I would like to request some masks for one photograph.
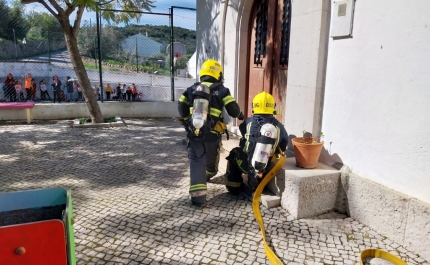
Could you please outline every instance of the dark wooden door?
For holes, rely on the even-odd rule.
[[[251,14],[250,21],[250,27],[249,63],[247,93],[246,111],[248,116],[252,115],[252,110],[251,106],[253,97],[260,92],[265,91],[271,93],[275,98],[277,105],[277,109],[281,111],[277,118],[282,121],[285,107],[286,90],[288,67],[288,59],[290,28],[291,6],[291,0],[255,0]]]

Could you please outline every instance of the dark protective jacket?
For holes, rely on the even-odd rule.
[[[282,124],[278,121],[276,119],[273,115],[265,114],[257,114],[252,117],[248,118],[241,124],[240,123],[239,129],[243,137],[241,139],[240,146],[246,154],[252,148],[250,147],[253,143],[253,139],[259,134],[261,126],[267,123],[271,123],[277,127],[278,132],[278,136],[275,142],[274,147],[275,148],[279,146],[282,151],[285,151],[288,143],[288,135],[286,130]]]
[[[253,117],[247,118],[244,122],[240,124],[239,129],[243,137],[240,139],[240,146],[232,149],[227,157],[228,163],[228,167],[226,175],[227,180],[226,185],[227,189],[232,192],[238,192],[243,182],[242,174],[248,174],[248,183],[254,189],[258,186],[258,182],[262,180],[262,178],[256,178],[256,170],[251,167],[251,160],[255,149],[256,141],[260,135],[261,126],[267,123],[273,124],[277,129],[277,136],[274,142],[272,150],[278,147],[283,151],[285,151],[288,143],[288,135],[283,125],[272,115],[265,114],[261,115],[254,114]],[[262,173],[267,174],[264,171],[270,167],[267,167]]]
[[[223,122],[223,114],[222,110],[224,106],[229,115],[235,118],[239,116],[241,112],[239,106],[236,101],[231,95],[229,89],[225,87],[221,83],[217,83],[215,79],[211,80],[209,78],[201,83],[207,85],[210,89],[211,96],[208,117],[206,122],[209,124],[210,132],[206,132],[204,135],[200,136],[200,139],[206,141],[216,141],[221,134],[213,129],[217,121]],[[193,93],[200,82],[199,82],[188,88],[180,97],[178,103],[178,109],[180,117],[185,120],[188,124],[190,123],[193,106]],[[189,131],[188,138],[192,139],[196,139],[192,132]]]

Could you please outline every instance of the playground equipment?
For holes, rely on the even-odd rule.
[[[43,189],[1,193],[0,194],[0,265],[11,265],[24,264],[28,265],[39,264],[76,265],[73,223],[72,222],[72,208],[71,191],[61,188]]]

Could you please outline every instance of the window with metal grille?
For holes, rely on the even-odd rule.
[[[291,0],[284,0],[282,14],[282,31],[281,44],[280,59],[280,63],[284,68],[284,66],[288,66],[289,55],[290,33],[291,11]]]
[[[266,43],[267,35],[268,13],[268,0],[257,0],[256,19],[255,41],[254,56],[254,64],[258,65],[262,65],[262,60],[266,55]]]

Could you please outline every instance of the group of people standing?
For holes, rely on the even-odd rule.
[[[104,88],[106,95],[106,100],[109,101],[141,101],[143,95],[142,93],[138,91],[136,86],[133,82],[131,85],[127,86],[126,84],[120,84],[119,82],[114,90],[110,85],[111,84],[105,83]],[[95,98],[96,96],[97,100],[101,100],[101,93],[99,84],[94,84],[93,89]]]
[[[82,90],[77,80],[67,76],[64,84],[57,75],[53,75],[51,84],[53,97],[52,99],[48,89],[48,82],[44,78],[37,84],[31,73],[26,74],[22,79],[15,79],[11,73],[8,73],[6,78],[3,81],[3,100],[12,102],[21,101],[31,101],[40,100],[42,101],[53,100],[54,103],[63,101],[70,102],[84,101]],[[114,90],[107,82],[104,86],[107,101],[141,101],[143,97],[143,93],[139,92],[135,84],[128,85],[118,83]],[[93,87],[94,95],[99,101],[101,98],[101,90],[99,84],[95,84]],[[36,92],[38,88],[40,91],[40,98],[36,100]]]
[[[59,103],[63,100],[69,102],[75,101],[75,102],[84,100],[83,99],[83,95],[82,90],[79,84],[76,80],[71,79],[70,75],[66,77],[66,82],[64,85],[64,90],[62,90],[62,83],[59,79],[57,75],[54,75],[53,78],[52,83],[51,85],[53,89],[54,102],[55,104],[57,100]]]
[[[24,79],[24,86],[21,80],[15,79],[11,73],[8,73],[6,77],[3,82],[3,94],[6,101],[16,102],[17,101],[34,101],[36,92],[37,86],[36,82],[30,73],[26,74],[23,79]],[[24,91],[26,91],[25,98],[24,95]]]
[[[38,88],[40,91],[40,100],[44,101],[48,100],[52,100],[48,90],[46,79],[41,79],[38,85],[30,72],[21,79],[15,79],[11,73],[8,73],[3,82],[3,100],[12,102],[21,101],[36,101],[36,92]],[[73,81],[68,75],[65,85],[63,86],[57,75],[54,75],[51,83],[54,103],[67,100],[69,102],[73,100],[77,101],[79,100],[83,100],[81,89],[77,81]],[[64,88],[66,93],[64,93],[63,88]]]
[[[55,74],[52,78],[52,89],[54,93],[54,104],[57,99],[59,103],[63,100],[69,102],[75,101],[76,102],[84,100],[81,87],[77,81],[72,79],[68,75],[66,78],[66,82],[64,86],[64,92],[61,88],[61,82]]]

